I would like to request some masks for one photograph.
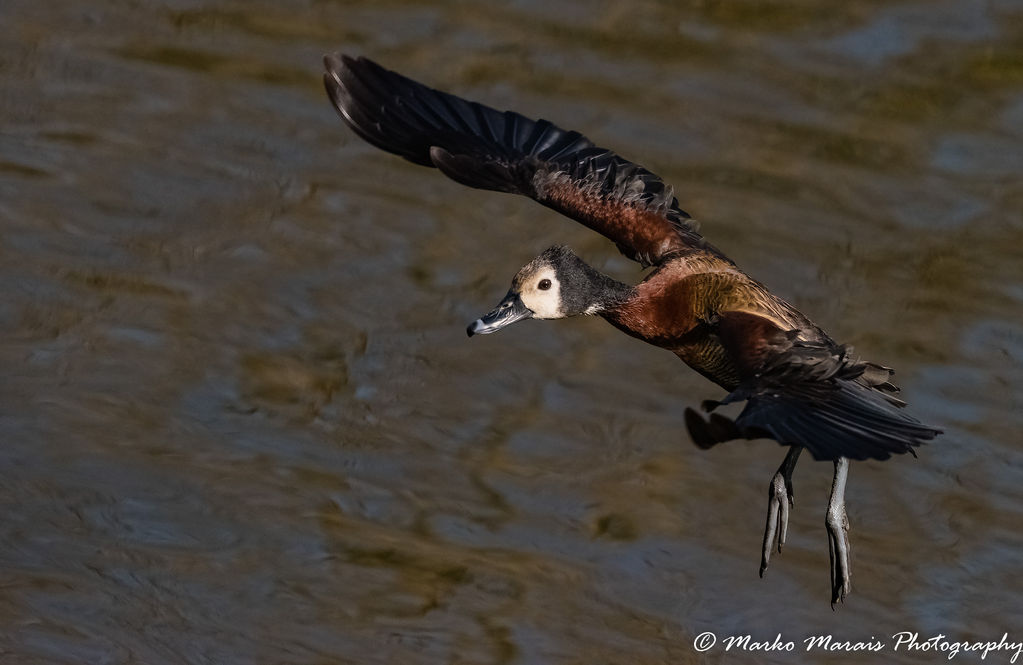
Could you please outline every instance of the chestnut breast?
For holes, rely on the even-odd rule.
[[[676,258],[662,265],[636,287],[634,296],[603,316],[614,325],[628,334],[673,352],[696,371],[728,390],[734,389],[743,378],[755,371],[759,358],[769,339],[780,330],[800,329],[800,338],[815,339],[823,336],[822,332],[793,307],[772,294],[762,285],[750,278],[730,263],[710,254],[698,253]],[[719,325],[727,320],[728,326]]]

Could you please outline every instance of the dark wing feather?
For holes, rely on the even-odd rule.
[[[428,87],[382,67],[366,58],[326,56],[324,80],[329,97],[346,123],[365,141],[420,165],[433,166],[457,182],[472,187],[525,195],[582,223],[613,240],[623,254],[646,265],[661,263],[669,255],[699,247],[722,256],[700,236],[688,214],[680,209],[671,189],[656,175],[606,149],[599,148],[578,132],[564,130],[545,120],[533,120],[512,111],[503,112]]]
[[[783,333],[774,339],[758,372],[741,384],[721,402],[707,402],[704,407],[710,410],[721,404],[745,400],[745,408],[734,421],[714,413],[707,422],[692,409],[686,411],[686,422],[695,443],[704,448],[735,438],[772,438],[784,444],[805,446],[817,460],[833,460],[843,456],[852,459],[886,459],[892,455],[907,452],[938,435],[942,431],[923,424],[900,410],[904,403],[890,394],[898,389],[888,381],[892,371],[879,365],[852,359],[848,348],[836,345],[829,340],[808,342],[795,340]]]

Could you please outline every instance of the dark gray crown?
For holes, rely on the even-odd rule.
[[[620,282],[598,271],[586,263],[565,245],[556,245],[547,249],[536,258],[533,263],[537,268],[545,264],[553,267],[561,286],[561,296],[562,310],[569,316],[585,313],[594,309],[600,310],[619,304],[630,297],[634,292],[634,287]]]

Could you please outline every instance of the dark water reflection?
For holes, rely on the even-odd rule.
[[[35,3],[12,0],[0,7],[0,268],[1,386],[0,661],[16,663],[468,663],[719,662],[724,653],[696,654],[692,637],[704,631],[798,640],[818,633],[858,641],[906,630],[972,640],[1023,636],[1021,592],[1023,312],[1023,7],[1014,2],[856,3],[514,3],[499,7],[465,3]],[[629,340],[596,319],[530,325],[467,342],[463,326],[494,303],[519,265],[549,244],[565,241],[600,268],[636,281],[640,274],[602,239],[526,201],[468,190],[367,147],[339,125],[320,88],[319,56],[341,47],[449,89],[574,127],[663,174],[712,241],[862,354],[895,367],[917,415],[946,429],[948,435],[913,459],[854,465],[848,493],[854,552],[854,595],[833,614],[828,607],[826,540],[821,522],[831,471],[808,460],[797,472],[791,543],[763,580],[756,577],[765,485],[782,454],[762,441],[698,452],[683,433],[682,408],[718,392],[665,353]],[[729,654],[730,662],[798,662],[795,654]],[[885,660],[945,660],[888,651]],[[842,654],[843,662],[878,662],[878,655]]]

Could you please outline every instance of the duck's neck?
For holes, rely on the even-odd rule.
[[[587,272],[588,288],[581,293],[582,298],[579,303],[574,303],[581,313],[589,315],[601,315],[606,316],[620,307],[636,295],[636,287],[618,281],[588,266]]]

